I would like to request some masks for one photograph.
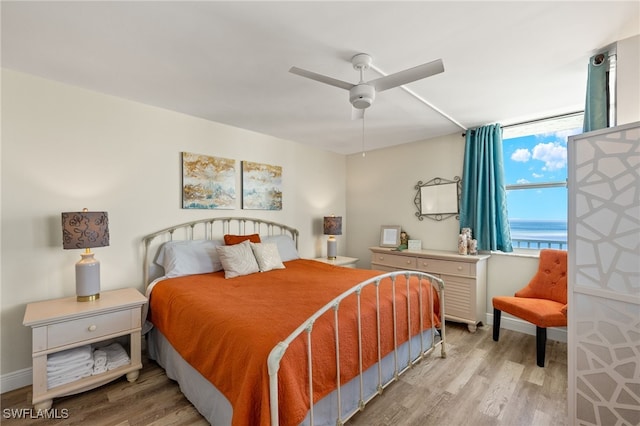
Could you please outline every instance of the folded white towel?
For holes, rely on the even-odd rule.
[[[107,366],[105,365],[103,366],[99,366],[101,367],[94,366],[92,374],[95,375],[103,373],[107,371]]]
[[[99,348],[107,354],[107,364],[106,364],[108,371],[130,363],[130,359],[124,348],[117,342],[101,348]]]
[[[77,366],[73,371],[62,374],[48,374],[48,388],[51,388],[63,385],[80,379],[92,375],[93,369],[93,360],[83,365]]]
[[[79,347],[70,349],[51,354],[47,358],[47,366],[53,366],[67,365],[75,363],[82,362],[92,359],[93,357],[91,345],[87,345]]]
[[[99,374],[103,373],[107,371],[107,353],[103,350],[97,349],[93,352],[94,358],[93,375]]]
[[[104,350],[98,349],[96,349],[93,353],[94,364],[94,368],[96,368],[105,367],[107,363],[107,354]]]
[[[58,376],[72,373],[78,369],[93,368],[94,362],[91,358],[91,360],[81,362],[77,362],[73,364],[56,366],[52,367],[47,367],[47,372],[48,376]]]

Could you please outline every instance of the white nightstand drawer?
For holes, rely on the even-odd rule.
[[[131,310],[125,310],[109,313],[53,324],[47,326],[47,348],[49,349],[74,343],[88,340],[120,332],[128,332],[131,328]]]
[[[452,274],[472,277],[475,276],[475,265],[468,263],[434,259],[429,259],[419,258],[417,261],[417,269],[421,271],[443,274]]]

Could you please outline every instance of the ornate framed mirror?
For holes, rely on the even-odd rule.
[[[436,177],[426,182],[418,181],[414,188],[417,192],[414,199],[414,203],[418,211],[414,214],[422,221],[424,217],[439,221],[455,216],[459,220],[459,205],[461,193],[461,181],[460,177],[456,176],[452,180]]]

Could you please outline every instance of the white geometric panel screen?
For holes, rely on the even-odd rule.
[[[568,377],[569,423],[580,425],[640,425],[640,123],[632,124],[570,137],[568,147],[569,173],[568,177],[569,197],[568,246],[569,260]]]
[[[640,425],[640,388],[639,375],[640,365],[640,333],[638,321],[638,305],[576,293],[574,302],[582,310],[577,319],[576,376],[576,421],[572,424],[593,425]]]

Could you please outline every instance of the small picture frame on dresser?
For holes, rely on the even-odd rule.
[[[393,225],[382,225],[380,235],[380,247],[390,247],[395,248],[399,246],[400,242],[401,226]]]
[[[414,251],[418,251],[422,250],[422,241],[420,240],[408,240],[408,250]]]

